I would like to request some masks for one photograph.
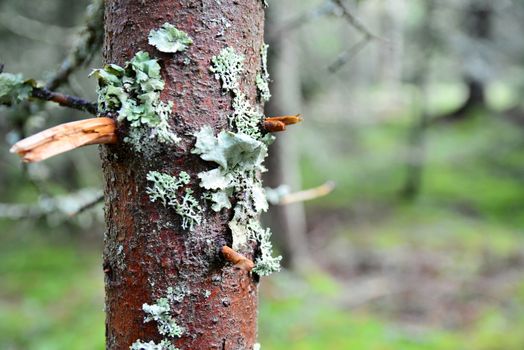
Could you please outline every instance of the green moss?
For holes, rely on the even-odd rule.
[[[160,52],[171,53],[182,52],[186,50],[193,42],[187,33],[178,29],[173,25],[169,23],[164,23],[162,27],[157,30],[152,30],[149,34],[148,39],[149,44],[157,48]]]
[[[163,144],[175,144],[180,141],[179,137],[172,132],[168,123],[173,106],[172,102],[165,103],[160,100],[160,94],[164,87],[164,82],[161,78],[159,65],[156,59],[152,59],[148,53],[140,51],[123,67],[112,64],[106,66],[102,69],[94,70],[92,74],[98,79],[98,98],[99,110],[103,113],[116,113],[118,122],[126,122],[130,128],[128,135],[123,141],[131,144],[137,152],[143,152],[152,139]]]
[[[179,189],[189,184],[190,178],[186,172],[181,172],[178,178],[168,174],[152,171],[147,174],[147,180],[153,183],[152,187],[147,187],[147,192],[152,202],[161,201],[164,206],[174,208],[177,214],[182,217],[182,228],[185,229],[193,230],[194,226],[201,223],[202,217],[201,210],[196,199],[194,198],[192,189],[186,188],[182,197],[179,193]]]

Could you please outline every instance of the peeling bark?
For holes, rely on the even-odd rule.
[[[185,288],[190,291],[179,302],[171,303],[174,318],[185,330],[182,336],[172,343],[182,350],[195,349],[252,349],[256,339],[257,284],[252,276],[228,263],[220,253],[222,246],[231,244],[231,234],[227,225],[232,215],[231,211],[214,212],[204,203],[196,174],[214,167],[190,152],[195,138],[189,135],[209,124],[216,132],[228,128],[227,116],[232,113],[232,95],[223,93],[220,84],[209,70],[212,56],[216,55],[225,47],[230,46],[245,55],[245,70],[241,84],[252,105],[256,105],[255,75],[260,66],[260,48],[262,44],[264,16],[262,2],[258,0],[201,0],[160,0],[152,1],[106,0],[106,10],[104,56],[105,62],[122,65],[140,50],[146,51],[159,60],[165,85],[161,100],[174,102],[173,115],[170,125],[183,140],[176,146],[165,146],[152,158],[134,152],[126,143],[101,147],[101,153],[106,184],[106,220],[108,229],[105,236],[104,265],[106,292],[106,327],[107,349],[127,349],[136,340],[160,342],[164,337],[159,334],[155,322],[144,323],[143,303],[153,304],[156,300],[165,296],[168,288]],[[146,176],[149,171],[159,171],[176,176],[183,170],[191,176],[191,187],[204,209],[205,220],[191,232],[182,230],[181,219],[175,212],[149,200],[146,190],[147,186]],[[169,54],[160,52],[148,44],[148,31],[161,27],[166,21],[189,34],[194,43],[185,53]],[[124,140],[126,129],[119,127],[118,140]],[[253,251],[242,251],[246,257],[253,260]]]

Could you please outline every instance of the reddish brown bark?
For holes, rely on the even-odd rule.
[[[177,322],[186,330],[181,338],[173,343],[180,349],[252,349],[256,339],[257,285],[252,276],[228,263],[219,251],[225,245],[231,245],[231,232],[226,228],[232,212],[216,213],[207,208],[204,213],[205,220],[191,232],[181,230],[181,218],[170,210],[150,201],[146,192],[147,185],[146,176],[149,171],[159,171],[175,175],[184,170],[191,175],[195,198],[201,198],[196,173],[213,167],[190,153],[195,139],[189,135],[207,124],[218,130],[228,128],[227,117],[231,112],[231,95],[222,93],[219,83],[209,71],[212,56],[219,54],[224,47],[231,46],[246,56],[242,86],[252,103],[256,104],[255,74],[260,64],[260,48],[262,44],[264,15],[261,0],[155,0],[106,0],[105,62],[122,65],[140,50],[147,51],[154,57],[159,58],[166,85],[161,99],[174,101],[172,128],[184,139],[180,145],[167,147],[152,159],[141,156],[124,143],[102,147],[101,151],[106,182],[106,219],[108,227],[105,239],[104,264],[106,291],[106,331],[108,349],[127,349],[137,339],[158,342],[165,337],[159,335],[155,322],[144,323],[143,303],[151,304],[165,295],[168,287],[186,286],[191,292],[182,301],[171,305]],[[161,53],[147,43],[149,30],[159,28],[164,22],[170,22],[191,36],[194,43],[185,53],[169,54]],[[119,128],[119,141],[125,137],[125,129]],[[253,252],[243,252],[249,259],[253,259]],[[227,29],[222,18],[232,25]]]

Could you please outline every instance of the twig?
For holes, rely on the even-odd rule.
[[[345,51],[339,54],[335,61],[329,65],[327,69],[331,73],[335,73],[346,64],[352,60],[362,50],[363,50],[370,41],[370,37],[364,37],[364,38],[351,47]]]
[[[35,98],[47,101],[51,101],[57,103],[62,106],[71,108],[87,112],[97,116],[98,109],[96,104],[75,96],[67,95],[49,90],[45,88],[37,88],[33,88],[31,96]]]
[[[31,204],[22,204],[0,203],[0,218],[13,220],[28,219],[35,220],[55,215],[63,219],[70,219],[79,214],[91,208],[99,202],[98,198],[100,197],[99,190],[85,188],[74,193],[55,197],[43,197],[38,202]]]
[[[295,30],[308,23],[325,16],[336,15],[337,6],[333,2],[332,0],[327,0],[320,5],[302,14],[291,20],[285,24],[281,27],[272,32],[270,35],[269,41],[273,41],[273,39],[278,38],[284,35],[288,32]]]
[[[384,39],[373,33],[365,26],[361,20],[354,15],[352,13],[346,6],[343,0],[330,0],[335,4],[336,4],[341,11],[342,12],[342,16],[346,19],[348,23],[364,35],[364,37],[371,39],[375,39],[385,41]]]
[[[93,118],[62,124],[46,130],[24,139],[16,143],[10,150],[11,153],[15,153],[22,157],[24,162],[36,162],[44,160],[58,154],[66,152],[86,145],[99,144],[111,144],[117,142],[115,122],[110,118]]]
[[[227,246],[223,246],[221,249],[221,252],[225,259],[231,263],[237,268],[245,271],[250,272],[255,266],[252,260],[251,260]]]
[[[336,185],[333,181],[329,181],[324,184],[318,187],[311,189],[292,193],[282,196],[278,204],[281,205],[286,205],[299,202],[303,202],[319,198],[325,196],[329,194],[334,190]]]
[[[104,0],[95,0],[88,6],[85,23],[85,26],[82,30],[76,43],[71,49],[68,55],[61,64],[59,68],[48,80],[46,88],[50,90],[54,90],[69,80],[70,75],[78,68],[90,62],[96,52],[100,51],[103,41],[103,34],[104,4]]]
[[[104,194],[100,194],[99,196],[95,198],[90,202],[85,203],[85,204],[76,210],[76,211],[69,213],[68,217],[73,217],[78,215],[94,207],[100,203],[103,202],[104,198]]]

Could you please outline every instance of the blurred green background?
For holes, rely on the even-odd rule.
[[[268,216],[288,269],[261,281],[260,340],[263,349],[352,349],[367,350],[410,349],[524,350],[524,113],[520,99],[524,84],[524,2],[514,0],[372,0],[324,1],[273,0],[268,11],[268,40],[271,45],[270,71],[288,95],[278,94],[269,109],[303,113],[305,123],[288,131],[279,147],[292,152],[281,164],[293,190],[313,188],[331,179],[338,185],[332,194],[293,207],[306,218],[287,212],[307,244],[297,252],[285,246],[286,230]],[[96,147],[77,150],[37,165],[21,166],[19,160],[7,152],[11,143],[51,125],[84,117],[81,113],[49,105],[0,109],[0,349],[103,349],[104,343],[103,282],[101,256],[104,227],[102,205],[76,213],[98,195],[102,180]],[[0,0],[0,61],[8,72],[23,72],[26,77],[45,79],[65,57],[82,25],[87,1],[49,0]],[[61,91],[95,99],[95,83],[87,79],[89,70],[102,65],[99,56],[72,76]],[[368,39],[343,12],[348,8],[373,35]],[[296,254],[306,255],[307,265],[293,264]]]

